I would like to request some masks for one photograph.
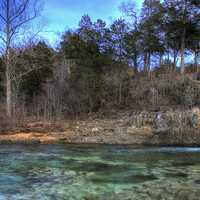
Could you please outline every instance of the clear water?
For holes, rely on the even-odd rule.
[[[59,146],[53,145],[39,146],[9,146],[4,145],[0,147],[0,200],[171,200],[200,200],[200,148],[144,148],[136,149],[132,147],[122,146],[71,145]]]

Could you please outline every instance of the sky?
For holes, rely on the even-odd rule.
[[[45,26],[43,36],[46,39],[52,44],[55,43],[61,33],[68,29],[72,29],[77,27],[82,15],[87,14],[91,17],[92,21],[94,21],[99,18],[105,20],[109,25],[113,20],[122,16],[122,14],[119,9],[120,4],[124,0],[46,0],[42,14],[42,16]],[[136,0],[139,6],[143,0]]]

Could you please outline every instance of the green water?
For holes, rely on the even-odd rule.
[[[200,200],[200,148],[143,148],[137,149],[132,147],[120,146],[72,145],[58,146],[54,145],[38,146],[24,146],[14,145],[8,146],[4,145],[0,147],[0,200],[171,200]]]

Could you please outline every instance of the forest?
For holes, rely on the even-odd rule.
[[[56,47],[52,47],[44,40],[37,38],[23,42],[22,35],[26,38],[27,23],[32,24],[37,16],[38,8],[31,0],[1,0],[0,5],[0,90],[0,108],[1,118],[16,120],[28,118],[50,120],[99,113],[105,114],[113,111],[130,109],[139,110],[150,109],[155,110],[164,109],[165,107],[186,108],[200,105],[200,66],[199,62],[200,46],[200,0],[144,0],[141,10],[137,10],[134,1],[124,2],[119,7],[124,17],[114,20],[110,25],[100,18],[94,22],[88,14],[83,15],[76,29],[65,30],[59,39],[59,43]]]

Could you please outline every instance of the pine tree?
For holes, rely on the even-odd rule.
[[[119,61],[120,62],[124,60],[125,58],[125,37],[128,32],[129,27],[128,26],[124,19],[119,19],[115,21],[114,21],[110,28],[111,30],[111,37],[112,43],[114,54],[113,56],[115,60]]]
[[[169,45],[173,44],[177,44],[172,46],[172,48],[177,49],[179,50],[181,61],[180,67],[181,69],[181,73],[184,74],[185,68],[185,51],[187,48],[187,43],[188,45],[190,40],[190,43],[192,39],[191,36],[191,30],[194,22],[195,23],[200,20],[199,19],[200,15],[199,16],[200,3],[199,1],[189,0],[164,0],[163,6],[165,9],[165,15],[164,20],[165,22],[166,34],[168,42]]]
[[[144,56],[144,69],[145,73],[150,71],[151,63],[151,58],[152,54],[157,53],[163,53],[164,49],[164,45],[163,45],[161,29],[160,28],[162,24],[162,17],[163,13],[162,11],[162,7],[159,0],[145,0],[143,4],[141,15],[141,19],[139,27],[140,35],[140,41],[141,51],[143,52]]]

